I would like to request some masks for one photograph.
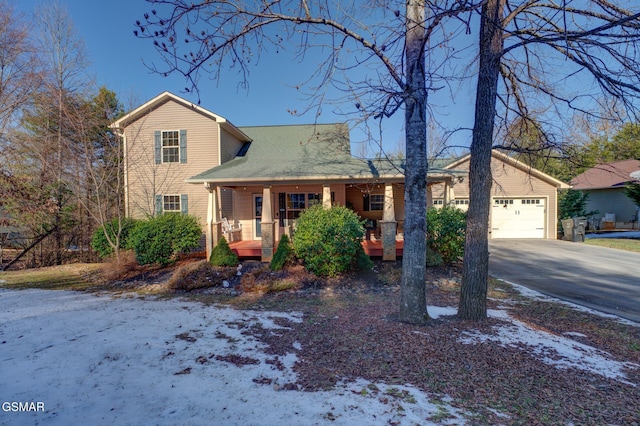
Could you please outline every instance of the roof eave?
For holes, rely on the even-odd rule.
[[[283,176],[267,177],[225,178],[190,178],[185,180],[186,183],[195,184],[214,184],[219,186],[230,185],[234,186],[243,185],[262,185],[271,183],[284,184],[293,184],[300,183],[309,184],[333,182],[338,183],[348,183],[371,182],[372,180],[377,182],[400,183],[404,182],[405,178],[403,174],[395,173],[397,174],[385,174],[377,176],[339,175],[316,175],[287,177]],[[467,175],[465,171],[449,170],[428,174],[427,181],[434,182],[451,179],[455,177]]]
[[[561,181],[533,167],[527,165],[496,150],[491,151],[492,156],[501,160],[520,170],[528,173],[551,184],[559,189],[570,189],[571,185]],[[454,162],[446,166],[446,169],[455,167],[468,160],[471,154],[467,154]]]

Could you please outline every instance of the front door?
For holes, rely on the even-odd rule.
[[[254,233],[253,238],[257,240],[257,239],[261,239],[261,225],[262,213],[263,197],[262,195],[254,194],[253,197],[254,222]]]

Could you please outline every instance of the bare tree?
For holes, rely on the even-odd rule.
[[[74,182],[74,191],[77,200],[93,225],[101,229],[105,238],[112,250],[115,258],[119,258],[125,224],[123,148],[122,138],[111,130],[109,125],[123,114],[124,110],[114,93],[102,87],[97,95],[83,103],[81,108],[78,108],[78,118],[72,122],[81,148],[80,157],[83,160],[81,178]],[[94,226],[88,226],[91,231]]]
[[[76,195],[85,196],[75,193],[77,182],[85,179],[81,143],[82,137],[77,131],[81,127],[78,123],[86,118],[82,115],[84,99],[91,85],[84,72],[86,60],[82,44],[76,36],[66,11],[57,4],[51,4],[39,9],[36,18],[38,32],[29,32],[34,38],[32,53],[37,56],[39,67],[32,70],[38,71],[39,83],[30,90],[28,102],[21,106],[19,116],[13,121],[11,134],[7,136],[2,154],[7,161],[4,165],[3,182],[9,196],[3,200],[13,219],[30,230],[29,239],[39,241],[40,255],[39,264],[62,263],[66,254],[68,245],[77,245],[83,249],[91,229]],[[41,236],[53,235],[53,243]]]
[[[0,254],[10,235],[19,231],[15,217],[7,213],[6,203],[12,194],[13,189],[6,178],[10,175],[8,168],[13,159],[12,148],[7,135],[18,119],[20,111],[30,100],[30,95],[40,87],[40,80],[38,59],[35,53],[34,41],[29,35],[28,22],[4,1],[0,1]]]
[[[0,136],[4,134],[7,127],[15,119],[15,115],[29,100],[30,95],[40,86],[40,80],[38,59],[35,53],[34,41],[29,37],[28,24],[24,18],[18,14],[3,0],[0,4]]]
[[[362,119],[382,120],[401,110],[405,113],[406,142],[405,197],[405,249],[400,306],[400,320],[411,323],[423,323],[427,317],[425,291],[426,261],[426,136],[427,92],[438,76],[427,70],[428,40],[444,19],[469,10],[471,1],[444,1],[439,4],[427,4],[427,0],[411,0],[401,3],[382,1],[360,2],[288,0],[282,1],[227,1],[147,0],[155,7],[138,22],[136,36],[152,39],[165,64],[153,69],[164,75],[173,72],[182,73],[189,83],[186,91],[196,89],[201,73],[210,73],[217,79],[227,65],[239,72],[244,83],[248,82],[249,64],[259,60],[260,52],[279,52],[286,43],[297,47],[300,61],[319,52],[313,59],[322,58],[317,70],[306,82],[316,89],[310,106],[319,108],[326,99],[328,89],[333,85],[341,91],[343,103],[348,99]],[[371,74],[364,77],[351,70],[370,70]]]
[[[629,10],[605,0],[593,0],[581,2],[561,1],[538,2],[532,1],[486,0],[481,10],[481,26],[479,42],[479,70],[476,97],[475,123],[471,148],[470,178],[470,194],[462,287],[458,316],[464,319],[480,319],[486,317],[486,296],[488,277],[488,226],[491,178],[490,159],[497,116],[505,123],[513,116],[529,118],[537,105],[546,103],[553,106],[552,112],[561,114],[573,111],[588,112],[599,96],[616,99],[634,117],[637,110],[637,101],[640,94],[640,13],[636,4],[629,3]],[[579,76],[583,78],[581,86],[571,93],[566,90],[567,82]],[[595,83],[599,93],[586,92],[584,80]],[[502,107],[500,115],[496,116],[496,106],[498,99]]]
[[[50,128],[46,135],[56,150],[51,170],[55,175],[56,194],[54,196],[58,203],[56,218],[56,231],[54,235],[56,246],[56,263],[62,263],[62,255],[65,243],[62,223],[65,219],[62,213],[66,211],[65,203],[73,199],[66,195],[70,190],[68,181],[79,180],[82,167],[78,139],[74,136],[72,122],[77,118],[75,114],[78,106],[86,95],[83,91],[90,87],[86,72],[88,61],[83,41],[78,37],[73,24],[66,9],[58,3],[55,2],[39,9],[36,16],[41,32],[39,36],[41,56],[45,65],[45,92],[55,115],[52,119],[55,126]],[[78,218],[81,225],[82,230],[82,218]]]

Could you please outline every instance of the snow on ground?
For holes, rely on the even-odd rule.
[[[613,319],[619,322],[627,325],[640,326],[640,324],[636,322],[618,316],[582,306],[568,301],[549,296],[537,291],[515,283],[505,280],[501,280],[511,286],[523,296],[535,300],[544,301],[562,304],[571,307],[572,309],[581,311],[600,316],[600,317]]]
[[[452,415],[448,424],[465,424],[463,414],[441,400],[430,402],[429,395],[411,386],[395,387],[363,381],[338,385],[333,391],[309,392],[285,389],[296,380],[293,368],[302,344],[294,342],[288,355],[277,358],[264,352],[264,345],[242,330],[258,324],[279,333],[287,332],[275,320],[303,321],[300,313],[241,311],[222,306],[210,306],[183,300],[146,300],[138,298],[115,298],[74,292],[31,290],[17,291],[0,289],[0,425],[139,424],[180,425],[313,425],[388,424],[429,424],[425,419],[445,413]],[[489,313],[505,322],[490,334],[466,333],[465,344],[491,340],[503,345],[525,344],[542,360],[560,368],[572,366],[625,382],[624,368],[640,368],[634,364],[612,361],[607,353],[574,341],[569,332],[561,336],[533,328],[511,317],[502,309]],[[44,412],[11,412],[12,402],[44,403]],[[432,318],[457,314],[453,307],[428,307]],[[229,359],[242,362],[240,367]]]
[[[407,424],[428,424],[425,419],[444,411],[453,415],[449,424],[464,424],[464,418],[452,407],[441,401],[431,403],[427,394],[410,386],[392,388],[380,383],[373,384],[363,381],[340,385],[334,391],[308,392],[285,390],[287,384],[296,381],[292,369],[300,344],[296,341],[287,356],[276,359],[263,351],[263,345],[254,338],[242,333],[245,327],[258,324],[265,328],[277,328],[274,318],[286,318],[294,322],[303,320],[300,314],[271,312],[239,311],[220,306],[209,306],[177,299],[162,301],[112,297],[69,292],[33,290],[15,291],[0,290],[0,425],[141,424],[180,425],[317,425],[386,424],[391,421]],[[34,402],[34,408],[44,404],[44,411],[28,412],[11,412],[12,402]],[[223,359],[231,355],[243,356],[248,363],[238,366]]]
[[[506,310],[488,310],[488,316],[504,320],[504,325],[497,327],[492,335],[486,335],[479,332],[466,332],[465,337],[460,340],[464,343],[471,344],[479,342],[493,341],[505,346],[512,346],[517,347],[521,344],[528,346],[533,354],[537,356],[541,361],[559,368],[576,368],[629,384],[636,385],[627,381],[624,368],[638,369],[640,365],[632,363],[613,361],[608,353],[570,339],[570,337],[585,337],[582,333],[570,332],[558,335],[537,328],[533,328],[526,324],[511,317]],[[431,318],[456,315],[457,309],[449,307],[429,307],[428,311]],[[534,299],[559,301],[550,297],[516,284],[510,283],[524,295]],[[618,318],[611,315],[601,314],[609,317]],[[629,321],[624,320],[625,323],[636,324]],[[573,308],[578,305],[570,304]]]
[[[521,344],[528,346],[533,354],[541,361],[559,368],[576,368],[629,384],[636,385],[626,380],[624,368],[640,368],[640,365],[628,362],[620,362],[612,360],[610,354],[567,338],[567,337],[532,328],[526,324],[511,317],[503,310],[490,310],[487,316],[501,319],[506,321],[505,325],[498,327],[495,331],[496,335],[485,335],[480,333],[466,332],[462,342],[472,344],[477,342],[494,341],[504,346],[512,346],[517,347]]]

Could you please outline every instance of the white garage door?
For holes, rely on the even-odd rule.
[[[545,199],[541,198],[494,198],[491,213],[491,232],[492,238],[545,238]]]

